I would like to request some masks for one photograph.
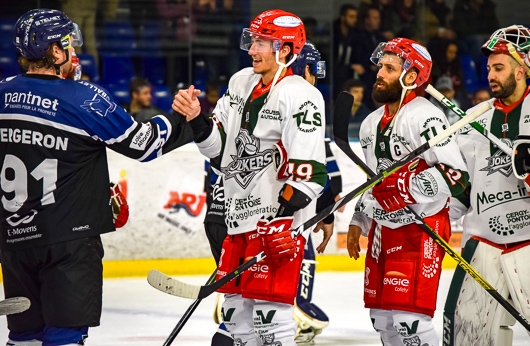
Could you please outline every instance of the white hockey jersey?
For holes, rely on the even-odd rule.
[[[470,176],[471,188],[466,197],[451,200],[452,210],[461,210],[460,216],[465,213],[462,245],[472,236],[477,236],[499,244],[506,244],[530,239],[530,197],[525,189],[523,181],[519,180],[514,176],[511,163],[511,157],[494,146],[490,141],[468,125],[461,130],[458,137],[458,143],[466,161]],[[493,99],[485,102],[493,103],[495,107],[476,119],[484,128],[500,139],[510,147],[518,134],[530,134],[530,96],[527,89],[526,96],[520,102],[509,107],[503,106],[500,102]]]
[[[389,123],[381,130],[381,122],[386,105],[373,112],[362,122],[360,130],[360,140],[367,165],[374,171],[378,172],[389,167],[392,163],[401,159],[439,133],[446,129],[449,125],[444,113],[423,97],[417,97],[411,93],[406,97],[403,105],[395,116],[394,124]],[[411,182],[411,193],[417,203],[409,206],[419,215],[423,217],[434,215],[444,208],[450,196],[459,194],[463,191],[467,181],[466,167],[453,135],[419,156],[428,164],[429,168],[416,175]],[[351,223],[360,226],[366,232],[368,223],[366,217],[374,220],[378,223],[390,228],[397,228],[413,222],[415,218],[404,209],[389,213],[384,210],[373,196],[370,189],[362,195],[357,204],[355,213]]]
[[[229,234],[238,234],[254,230],[259,219],[263,217],[275,216],[279,206],[278,199],[280,189],[286,182],[314,199],[321,192],[327,181],[325,148],[324,143],[325,119],[324,102],[320,92],[299,76],[290,75],[280,80],[271,91],[251,100],[250,96],[254,88],[261,81],[261,75],[254,73],[252,68],[247,68],[238,72],[230,79],[228,90],[218,102],[213,112],[219,131],[214,130],[206,140],[197,144],[201,152],[208,157],[215,157],[222,153],[221,170],[224,181],[227,226]],[[281,140],[287,152],[289,168],[292,174],[289,180],[278,180],[273,161],[276,144]],[[314,202],[296,213],[293,228],[314,216]]]

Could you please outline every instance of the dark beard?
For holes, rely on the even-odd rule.
[[[493,92],[492,93],[493,97],[497,98],[498,99],[503,99],[507,98],[511,95],[512,95],[516,88],[516,82],[515,77],[513,72],[507,79],[505,83],[505,84],[498,83],[499,87],[500,85],[499,91]]]
[[[399,101],[401,97],[402,89],[403,89],[398,78],[390,84],[385,83],[383,80],[378,78],[374,84],[372,92],[372,96],[373,100],[377,103],[381,103],[385,104],[390,103],[394,103]],[[387,88],[383,90],[378,90],[376,87],[377,82],[383,83]]]

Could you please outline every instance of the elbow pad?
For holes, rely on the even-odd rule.
[[[309,205],[312,199],[307,195],[301,191],[288,184],[284,184],[280,192],[278,199],[280,206],[276,216],[279,217],[288,216],[292,216],[297,211],[304,208]]]

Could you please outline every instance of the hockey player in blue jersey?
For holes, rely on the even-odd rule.
[[[100,234],[115,231],[106,153],[107,148],[142,162],[150,161],[192,140],[192,131],[178,116],[156,116],[143,123],[138,123],[117,104],[105,89],[89,82],[63,79],[72,69],[71,58],[75,47],[82,45],[82,36],[77,26],[63,13],[56,10],[36,9],[23,14],[15,24],[14,43],[20,55],[19,63],[27,73],[10,77],[0,82],[0,100],[4,100],[0,112],[0,193],[1,197],[0,214],[0,252],[5,297],[25,296],[31,300],[31,306],[27,311],[7,317],[10,346],[34,346],[83,345],[89,328],[99,326],[102,307],[102,267],[103,249]]]
[[[304,258],[300,274],[300,280],[296,302],[294,311],[296,320],[298,324],[296,339],[297,344],[303,344],[311,342],[329,323],[329,318],[316,304],[312,303],[312,294],[315,276],[315,252],[312,241],[312,237],[310,235],[304,249]],[[312,42],[307,40],[300,54],[292,65],[293,73],[302,77],[311,84],[316,86],[317,79],[325,78],[326,68],[325,61],[321,60],[321,55]],[[327,188],[317,201],[317,212],[323,209],[333,202],[333,200],[340,197],[339,195],[342,190],[342,181],[339,169],[329,144],[330,140],[326,137],[326,166],[329,178]],[[332,214],[317,224],[316,230],[323,229],[325,235],[331,236],[333,231],[334,219],[334,215]],[[321,254],[328,242],[317,247],[317,251]]]

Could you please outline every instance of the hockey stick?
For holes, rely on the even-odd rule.
[[[388,168],[375,175],[370,179],[353,190],[334,203],[329,205],[314,216],[292,231],[293,236],[297,236],[301,234],[306,230],[353,199],[369,189],[386,177],[429,149],[447,138],[482,114],[490,109],[490,104],[485,104],[434,137],[410,153],[401,160],[395,162]],[[155,288],[169,294],[185,298],[196,299],[203,299],[217,290],[225,284],[236,277],[256,263],[265,258],[265,253],[262,251],[252,258],[235,269],[219,280],[209,285],[199,286],[187,284],[166,275],[153,269],[149,274],[147,280]]]
[[[185,312],[164,343],[163,346],[170,346],[188,320],[201,302],[201,299],[196,299],[188,308]],[[215,279],[216,274],[217,272],[217,268],[211,275],[208,280],[206,284],[211,284]]]
[[[432,96],[446,107],[452,110],[453,112],[461,117],[465,117],[467,113],[455,105],[452,101],[448,99],[440,92],[431,85],[429,84],[426,89],[426,92]],[[511,156],[512,152],[511,148],[477,122],[471,122],[470,125],[478,131],[495,145],[506,154]]]
[[[454,259],[463,270],[467,273],[495,299],[501,305],[530,332],[530,323],[490,284],[463,258],[437,233],[413,210],[409,207],[406,207],[407,212],[412,214],[422,229],[441,247],[445,250],[448,255]],[[354,153],[349,144],[348,137],[348,124],[353,100],[353,96],[343,91],[338,97],[336,101],[334,115],[333,132],[335,143],[351,160],[355,162],[358,166],[369,178],[376,174]]]
[[[7,315],[16,314],[25,311],[29,308],[31,304],[29,299],[25,297],[11,297],[13,298],[8,298],[4,300],[0,301],[0,315]]]

